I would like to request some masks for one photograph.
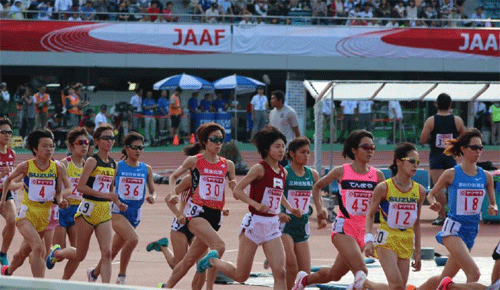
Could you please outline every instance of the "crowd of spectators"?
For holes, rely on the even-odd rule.
[[[464,0],[185,0],[184,4],[179,1],[177,5],[186,5],[187,11],[197,16],[192,19],[210,23],[229,22],[243,25],[276,24],[292,24],[291,16],[312,16],[312,24],[359,25],[375,26],[388,26],[437,27],[446,26],[450,27],[465,26],[483,27],[488,26],[490,22],[478,21],[487,19],[482,7],[478,7],[474,13],[466,15],[463,8]],[[72,21],[87,21],[91,20],[112,21],[176,22],[180,19],[175,14],[175,7],[174,2],[165,0],[2,0],[0,6],[0,17],[18,19],[38,19],[42,20],[61,19]],[[381,20],[374,18],[386,18]]]

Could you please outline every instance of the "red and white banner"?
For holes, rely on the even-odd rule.
[[[148,23],[100,23],[78,22],[32,21],[0,20],[0,51],[37,51],[99,53],[128,53],[173,55],[180,54],[212,54],[216,53],[282,55],[316,56],[321,57],[413,58],[500,58],[500,29],[445,29],[350,27],[261,25],[257,26],[203,25],[164,24]]]

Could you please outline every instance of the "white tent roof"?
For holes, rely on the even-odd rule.
[[[317,100],[320,98],[332,98],[336,100],[368,100],[368,99],[381,101],[396,100],[401,100],[410,101],[414,100],[435,101],[440,93],[446,93],[450,95],[454,101],[473,101],[477,99],[479,101],[491,101],[500,99],[500,82],[457,82],[435,81],[421,81],[417,82],[399,81],[350,81],[334,80],[330,81],[320,80],[305,80],[304,85],[311,95]]]

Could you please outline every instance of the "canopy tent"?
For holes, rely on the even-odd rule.
[[[189,90],[213,89],[213,84],[210,82],[203,79],[199,77],[186,74],[183,74],[171,76],[159,81],[153,85],[153,90],[172,90],[178,87],[182,89]]]
[[[438,81],[359,81],[332,80],[330,81],[320,80],[304,80],[304,86],[316,101],[314,109],[315,119],[315,131],[314,140],[315,144],[320,144],[323,138],[322,135],[324,131],[322,109],[320,105],[324,99],[345,100],[363,100],[386,101],[394,100],[407,101],[435,101],[440,93],[446,93],[450,95],[454,101],[463,101],[470,102],[468,108],[469,124],[472,119],[473,101],[496,101],[500,100],[500,82],[460,82]],[[315,169],[321,172],[321,146],[315,146]],[[330,166],[332,166],[332,156],[330,156]],[[330,145],[333,146],[332,138],[330,138]]]

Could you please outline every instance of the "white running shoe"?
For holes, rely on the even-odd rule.
[[[302,290],[306,287],[303,282],[304,282],[304,279],[306,279],[308,275],[307,273],[303,271],[299,271],[296,277],[295,284],[292,289],[293,290]]]
[[[96,282],[97,278],[96,279],[93,275],[94,268],[88,268],[87,270],[87,274],[88,282]]]
[[[366,274],[362,271],[360,269],[355,275],[354,281],[352,285],[354,290],[361,290],[363,289],[363,285],[367,278]]]
[[[118,275],[117,279],[116,284],[121,285],[125,285],[126,276]]]
[[[499,290],[500,288],[500,279],[497,280],[497,281],[490,286],[485,289],[487,290]]]

